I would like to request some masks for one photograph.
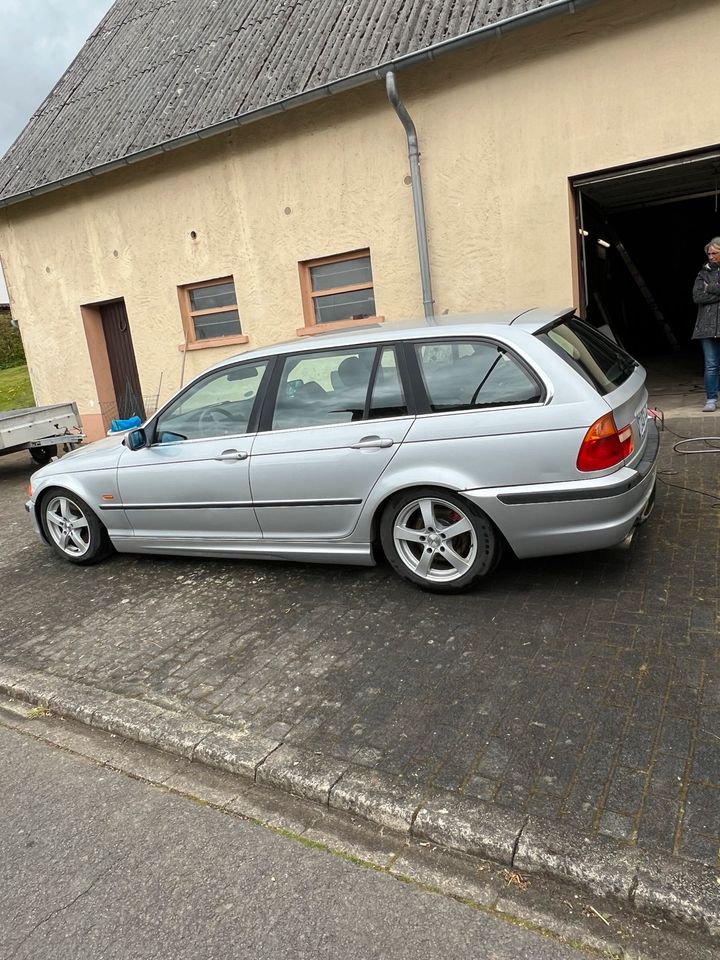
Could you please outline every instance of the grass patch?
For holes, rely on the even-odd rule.
[[[33,720],[42,718],[47,717],[51,715],[50,711],[45,707],[38,705],[29,710],[27,714],[27,719]]]
[[[36,406],[26,364],[21,364],[0,370],[0,411],[4,411]]]

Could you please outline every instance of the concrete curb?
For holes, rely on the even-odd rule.
[[[269,784],[291,794],[361,816],[372,823],[411,838],[495,862],[519,872],[542,875],[581,886],[593,894],[612,897],[631,904],[640,913],[670,917],[720,938],[720,879],[712,868],[646,852],[602,836],[586,836],[554,821],[522,814],[481,801],[470,801],[442,791],[423,793],[419,787],[356,765],[317,755],[266,737],[204,721],[126,697],[104,694],[85,685],[0,663],[0,693],[44,707],[61,716],[257,782]]]

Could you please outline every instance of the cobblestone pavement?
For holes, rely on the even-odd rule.
[[[720,840],[720,646],[718,642],[718,554],[720,501],[679,487],[720,495],[717,455],[678,457],[666,432],[657,509],[629,549],[524,562],[508,558],[480,590],[457,598],[426,595],[399,581],[385,565],[374,569],[118,556],[98,567],[76,568],[57,560],[37,541],[22,507],[31,466],[25,455],[0,459],[0,574],[2,578],[1,660],[251,730],[324,755],[345,759],[416,782],[564,821],[579,829],[717,866]],[[698,418],[669,424],[680,434],[720,432],[720,422]]]

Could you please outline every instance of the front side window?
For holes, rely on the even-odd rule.
[[[242,334],[234,282],[232,277],[223,278],[178,288],[187,342],[193,343],[230,337],[236,337]]]
[[[247,431],[254,403],[267,367],[267,362],[245,363],[215,371],[194,384],[166,408],[157,420],[155,431],[156,442],[163,443],[243,434]]]
[[[371,262],[369,249],[303,262],[299,265],[304,314],[306,327],[323,326],[372,319],[377,319]]]
[[[440,341],[417,344],[415,348],[430,407],[433,412],[460,410],[537,402],[542,399],[542,391],[538,382],[505,347],[486,341],[472,340],[468,341]]]

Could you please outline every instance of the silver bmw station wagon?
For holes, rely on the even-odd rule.
[[[381,551],[400,576],[428,590],[448,592],[466,589],[492,571],[505,548],[524,558],[606,548],[622,541],[650,514],[655,488],[659,433],[647,414],[645,370],[622,349],[569,312],[534,310],[466,318],[439,317],[434,324],[381,325],[250,351],[214,366],[182,389],[138,430],[108,437],[57,459],[33,474],[28,508],[42,540],[75,565],[98,562],[114,549],[121,552],[275,559],[371,565]]]

